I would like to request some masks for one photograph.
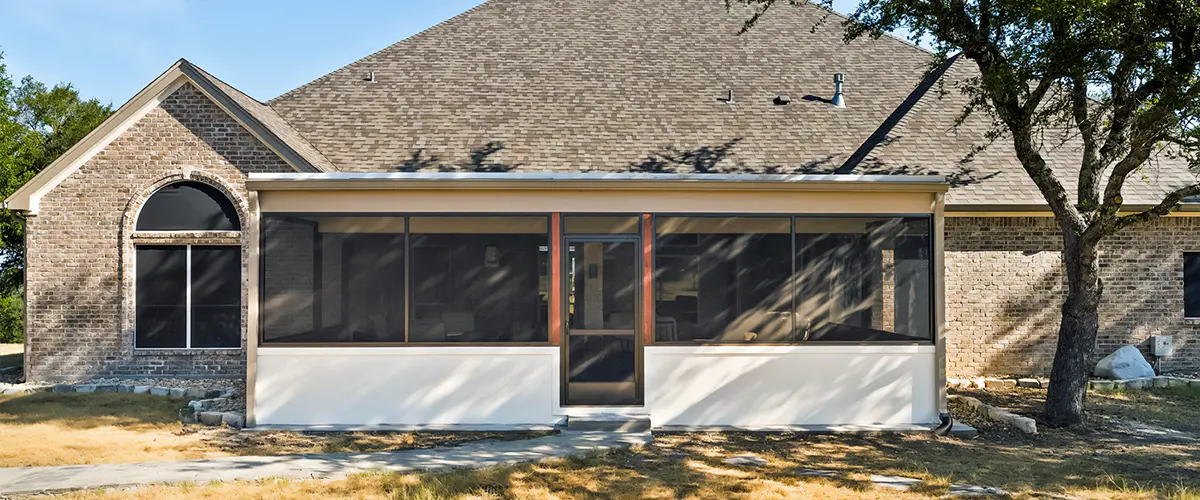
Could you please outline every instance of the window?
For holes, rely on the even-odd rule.
[[[136,292],[135,347],[140,348],[235,348],[240,346],[241,318],[241,248],[234,246],[145,246],[136,246]]]
[[[215,187],[200,182],[186,181],[168,185],[158,190],[149,198],[140,213],[136,227],[137,231],[240,231],[240,223],[233,203]]]
[[[655,274],[656,341],[787,342],[793,339],[792,299],[789,278],[792,271],[791,222],[789,218],[771,217],[659,217],[656,221]]]
[[[170,245],[138,245],[134,247],[135,270],[134,345],[140,349],[236,348],[241,346],[241,318],[242,282],[241,247],[230,243],[229,235],[196,237],[193,232],[240,231],[240,223],[233,203],[217,188],[200,182],[184,181],[160,188],[147,201],[138,216],[135,231],[178,232],[188,232],[186,244]]]
[[[1184,252],[1184,306],[1185,318],[1200,318],[1200,252]]]
[[[262,332],[264,344],[343,343],[544,342],[548,340],[548,218],[544,216],[433,216],[427,217],[264,214],[262,225]]]

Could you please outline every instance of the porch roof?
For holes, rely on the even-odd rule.
[[[946,178],[932,175],[774,174],[620,173],[523,172],[517,173],[452,172],[326,172],[322,173],[250,173],[246,185],[251,190],[374,190],[413,189],[590,189],[617,188],[625,190],[708,190],[731,191],[755,190],[772,191],[870,191],[942,193],[948,191],[950,184]]]

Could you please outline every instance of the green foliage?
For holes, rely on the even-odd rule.
[[[0,343],[24,343],[24,294],[23,289],[16,289],[0,295]]]
[[[8,74],[0,52],[0,198],[5,198],[46,167],[107,118],[113,111],[111,105],[103,105],[96,100],[82,100],[76,90],[68,84],[60,84],[50,87],[27,76],[17,85]],[[19,215],[4,209],[0,215],[0,296],[9,297],[22,286],[24,278],[24,224]],[[0,315],[7,318],[10,311],[5,310]],[[12,302],[0,302],[6,305]]]

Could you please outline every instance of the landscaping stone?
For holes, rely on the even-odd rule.
[[[118,385],[96,385],[95,388],[95,392],[106,393],[114,393],[118,392]]]
[[[1161,388],[1169,386],[1169,379],[1170,378],[1166,377],[1159,376],[1152,379],[1152,386],[1156,388]]]
[[[741,466],[758,467],[766,464],[767,460],[761,457],[754,455],[741,455],[727,458],[722,462],[729,465]]]
[[[170,396],[170,389],[165,387],[153,386],[155,387],[150,387],[149,391],[151,395],[160,396]]]
[[[221,413],[222,416],[221,421],[230,427],[240,429],[245,427],[245,417],[240,414],[229,412]]]
[[[124,385],[118,385],[117,388],[117,392],[120,393],[132,393],[133,387],[134,386]]]
[[[204,399],[207,391],[201,388],[185,388],[184,393],[185,397],[195,399]]]
[[[1101,380],[1096,380],[1091,382],[1091,388],[1099,392],[1111,392],[1115,389],[1116,385],[1113,381]]]
[[[169,391],[169,397],[173,399],[181,399],[186,397],[186,390],[182,388],[170,388]]]
[[[1134,379],[1124,380],[1124,388],[1134,390],[1140,390],[1146,388],[1148,385],[1148,379],[1144,378],[1138,378]]]
[[[74,386],[67,384],[57,384],[52,387],[51,392],[57,393],[61,393],[74,392]]]
[[[969,406],[982,417],[1016,428],[1024,433],[1033,434],[1037,433],[1036,423],[1033,419],[1020,416],[996,407],[985,404],[975,398],[954,395],[950,397],[961,401]]]
[[[908,491],[914,486],[922,483],[922,480],[914,478],[909,478],[897,476],[890,476],[872,475],[869,480],[873,484],[877,486],[899,491]]]
[[[49,392],[53,389],[53,385],[40,385],[36,386],[31,386],[26,389],[30,393],[38,393]]]
[[[1187,387],[1189,381],[1186,379],[1175,377],[1169,377],[1168,383],[1168,387]]]
[[[1093,372],[1096,376],[1110,379],[1123,380],[1154,377],[1156,373],[1137,347],[1127,345],[1100,360],[1097,364]]]
[[[986,386],[986,380],[983,378],[976,378],[971,380],[972,386],[977,389],[984,389]]]
[[[1041,388],[1042,386],[1041,382],[1037,379],[1033,378],[1022,378],[1017,380],[1017,386],[1025,388]]]
[[[11,388],[5,388],[0,394],[5,395],[10,395],[23,394],[27,392],[27,389],[23,388],[9,387]]]
[[[212,399],[220,397],[227,391],[219,389],[211,389],[206,391],[202,398],[208,399]]]
[[[132,392],[135,394],[147,394],[151,392],[151,386],[134,386]]]
[[[91,393],[96,392],[96,386],[90,385],[80,385],[75,387],[75,392],[82,393]]]
[[[213,426],[220,425],[222,422],[223,413],[219,412],[199,412],[198,417],[200,423],[209,426]]]

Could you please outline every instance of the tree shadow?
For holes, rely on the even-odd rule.
[[[455,164],[443,163],[438,155],[426,155],[425,150],[419,149],[413,152],[410,157],[393,169],[398,172],[417,172],[427,170],[433,170],[439,172],[468,172],[501,173],[512,171],[523,165],[519,163],[506,163],[493,158],[504,151],[506,147],[502,142],[490,141],[485,144],[474,149],[469,152],[466,160]]]

